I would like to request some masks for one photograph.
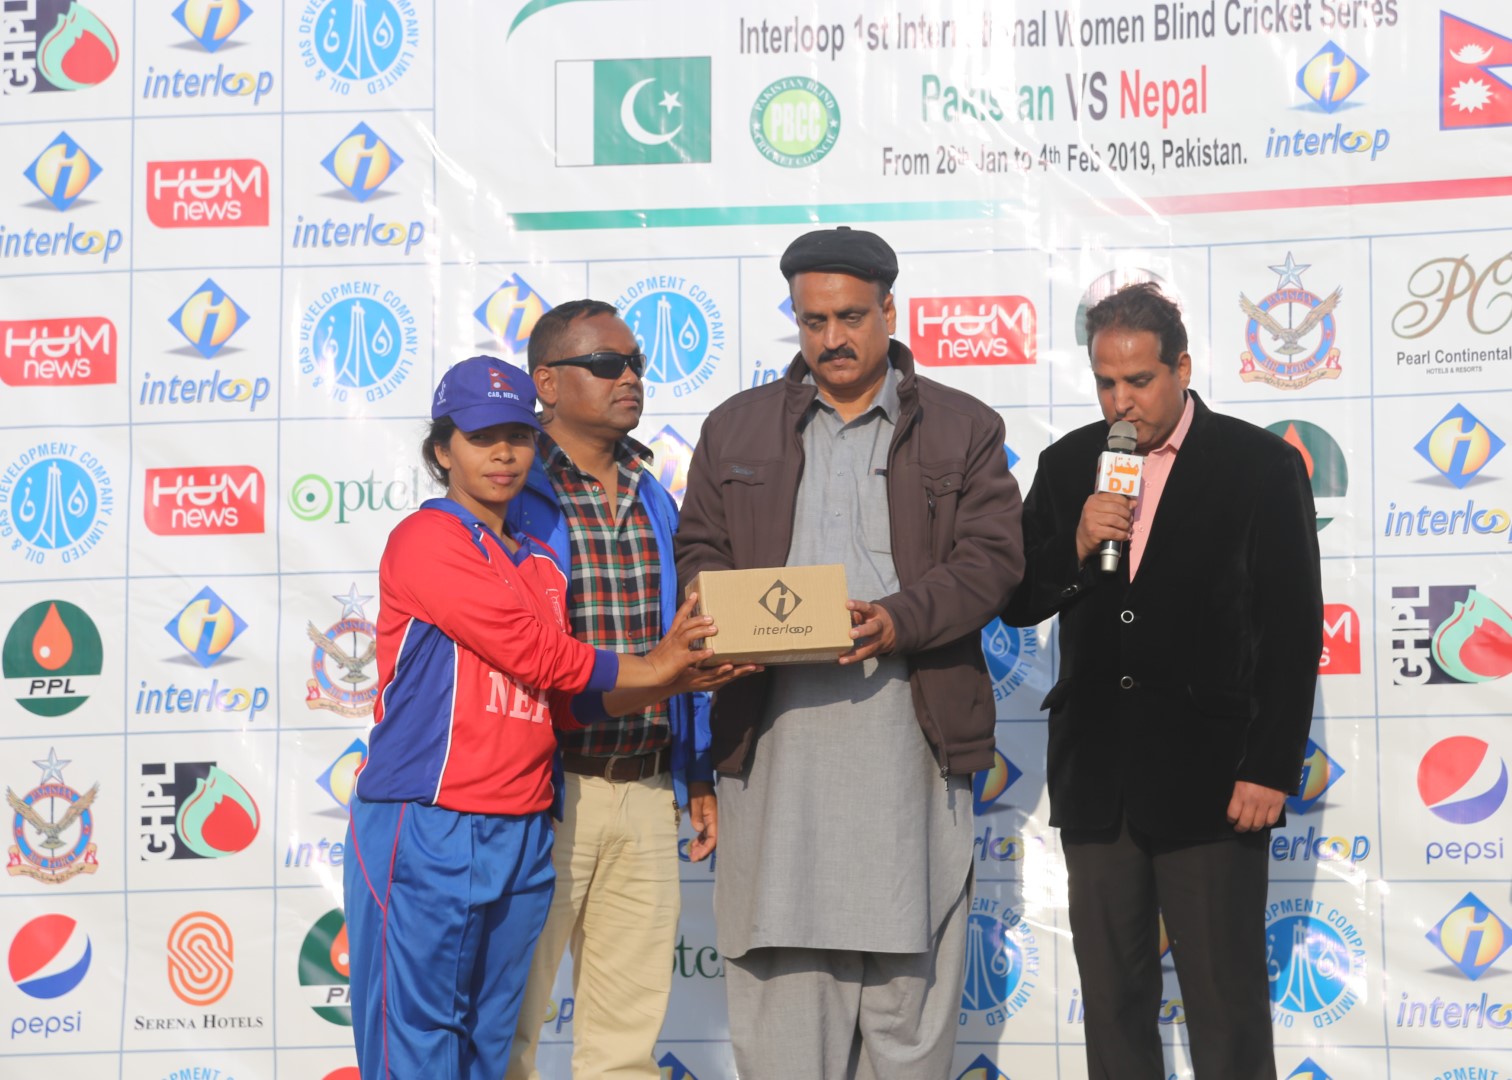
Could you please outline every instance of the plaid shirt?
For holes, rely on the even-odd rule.
[[[650,519],[637,494],[639,481],[652,456],[650,450],[626,436],[617,442],[614,453],[618,476],[618,505],[612,516],[598,480],[578,469],[548,435],[538,436],[545,471],[569,525],[571,570],[569,614],[573,635],[596,648],[644,654],[661,638],[661,562]],[[558,732],[564,750],[600,757],[639,754],[666,749],[670,744],[669,707],[665,700],[639,713],[592,725],[580,731]]]

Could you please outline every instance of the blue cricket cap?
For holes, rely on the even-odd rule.
[[[433,419],[448,417],[464,432],[472,432],[500,424],[519,422],[541,431],[541,426],[535,415],[536,396],[532,380],[524,370],[494,357],[480,354],[456,364],[443,375],[434,393],[431,415]]]

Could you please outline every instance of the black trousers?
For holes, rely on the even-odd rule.
[[[1167,1077],[1157,1021],[1162,993],[1158,919],[1163,915],[1181,991],[1195,1080],[1276,1080],[1264,932],[1270,830],[1178,847],[1163,845],[1122,822],[1117,828],[1099,832],[1063,830],[1061,838],[1069,875],[1069,910],[1074,949],[1081,976],[1090,1080],[1163,1080]]]

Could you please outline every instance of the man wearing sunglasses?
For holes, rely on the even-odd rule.
[[[973,840],[971,774],[992,764],[996,711],[979,635],[1023,570],[1019,492],[1007,466],[1001,417],[972,396],[916,375],[910,349],[893,339],[897,258],[888,243],[870,232],[840,228],[807,233],[786,249],[779,266],[789,283],[801,349],[782,380],[737,394],[710,413],[691,463],[678,540],[678,570],[684,582],[702,570],[844,562],[856,647],[837,663],[775,667],[716,696],[712,720],[713,756],[722,777],[720,855],[714,905],[736,1066],[743,1077],[915,1079],[951,1076],[966,959]]]
[[[578,695],[572,710],[591,727],[560,736],[564,808],[552,855],[558,879],[550,913],[536,948],[507,1075],[508,1080],[537,1080],[536,1059],[563,950],[571,940],[574,971],[573,1076],[660,1077],[651,1055],[667,1008],[680,904],[678,844],[679,808],[687,807],[694,833],[688,856],[698,862],[715,849],[717,813],[708,751],[708,696],[684,693],[632,715],[606,720],[600,695]],[[521,495],[510,504],[509,524],[549,545],[569,578],[568,612],[575,637],[632,653],[647,650],[673,620],[679,595],[673,558],[676,505],[651,472],[651,451],[628,436],[642,417],[645,358],[634,335],[609,303],[581,299],[560,305],[540,317],[529,338],[528,360],[542,410],[537,459]]]

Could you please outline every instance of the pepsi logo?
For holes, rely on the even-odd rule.
[[[49,914],[32,919],[19,930],[11,943],[8,956],[9,973],[18,988],[33,998],[50,999],[61,997],[76,988],[88,972],[92,956],[91,940],[73,918],[59,914]]]
[[[1424,756],[1419,766],[1417,781],[1419,794],[1425,806],[1441,819],[1457,824],[1473,824],[1486,820],[1502,806],[1508,791],[1508,769],[1505,761],[1496,755],[1485,741],[1469,736],[1453,736],[1435,743]]]

